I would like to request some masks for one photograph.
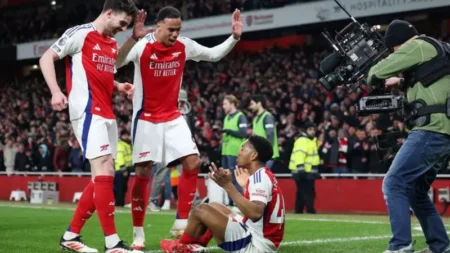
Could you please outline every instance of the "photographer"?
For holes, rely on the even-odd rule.
[[[439,46],[444,44],[429,37],[419,36],[415,27],[407,22],[395,19],[387,28],[385,36],[386,46],[394,52],[371,68],[368,77],[368,84],[374,86],[383,84],[387,87],[397,85],[406,91],[408,104],[407,108],[424,106],[423,108],[409,111],[415,113],[410,120],[414,125],[406,140],[395,157],[393,162],[384,179],[382,189],[389,213],[391,228],[393,235],[386,253],[398,252],[403,253],[413,252],[413,244],[411,244],[411,233],[410,206],[420,222],[429,248],[419,252],[428,253],[450,253],[449,240],[442,220],[427,193],[439,170],[444,167],[450,152],[450,120],[446,115],[445,106],[450,93],[450,76],[447,69],[438,66],[434,58],[441,56],[438,52],[443,52]],[[401,72],[406,79],[396,77]],[[439,57],[439,61],[444,59]]]

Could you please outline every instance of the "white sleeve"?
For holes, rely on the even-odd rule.
[[[140,58],[143,52],[147,45],[148,41],[146,38],[147,37],[145,37],[140,40],[133,46],[123,62],[120,63],[120,65],[117,65],[117,68],[120,68],[127,65],[131,62],[136,63],[134,64],[139,64]]]
[[[117,68],[120,68],[127,65],[131,62],[137,63],[139,55],[137,51],[139,50],[136,48],[140,47],[143,42],[141,42],[145,39],[142,39],[136,43],[131,49],[123,62],[118,65],[117,64]]]
[[[130,51],[125,60],[125,64],[123,65],[127,65],[130,62],[137,62],[137,56],[138,58],[137,50],[136,48],[138,44],[136,44]]]
[[[248,190],[249,190],[249,200],[252,201],[259,201],[264,203],[266,204],[270,201],[272,190],[271,192],[272,186],[271,181],[269,180],[265,174],[260,171],[258,171],[250,178],[250,182]]]
[[[52,49],[59,57],[61,59],[68,55],[73,55],[77,53],[81,52],[82,46],[83,44],[86,31],[85,29],[80,29],[76,27],[74,27],[67,30],[66,31],[51,47]]]
[[[239,40],[235,40],[232,35],[222,43],[212,48],[205,47],[190,39],[185,37],[180,37],[180,41],[185,45],[186,55],[186,60],[203,61],[214,61],[212,62],[218,61],[228,54],[232,50]]]

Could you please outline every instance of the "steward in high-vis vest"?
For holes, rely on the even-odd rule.
[[[275,159],[279,158],[279,153],[277,132],[275,119],[272,114],[265,110],[264,106],[265,102],[265,97],[262,95],[254,95],[250,102],[250,109],[256,114],[254,118],[252,123],[253,135],[261,136],[265,138],[269,141],[273,148],[273,155],[272,159],[267,162],[266,165],[271,170],[274,160]]]
[[[231,170],[232,174],[232,181],[235,187],[241,192],[243,191],[235,179],[234,170],[237,163],[237,158],[239,151],[247,136],[247,118],[241,111],[237,110],[238,105],[239,101],[235,96],[231,95],[226,95],[223,101],[223,108],[226,115],[224,119],[222,134],[222,167]]]
[[[289,164],[289,168],[292,172],[293,178],[297,185],[297,193],[295,209],[295,213],[302,213],[306,204],[307,213],[316,213],[314,206],[315,192],[315,180],[318,174],[318,168],[320,164],[320,158],[318,152],[317,138],[315,137],[316,133],[315,125],[308,121],[305,125],[306,132],[302,133],[300,137],[295,141]]]
[[[132,147],[130,143],[130,136],[128,130],[122,130],[120,133],[120,139],[117,146],[117,155],[115,161],[115,172],[114,183],[115,205],[118,206],[125,206],[125,195],[126,195],[129,176],[133,166],[132,159]]]
[[[236,111],[233,113],[228,114],[224,119],[223,126],[222,152],[222,156],[232,156],[237,158],[241,146],[245,140],[244,134],[245,130],[245,137],[247,134],[247,127],[246,118],[244,114],[240,111]],[[234,166],[228,166],[225,168],[230,168]]]

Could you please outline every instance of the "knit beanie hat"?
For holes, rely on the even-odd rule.
[[[387,47],[391,50],[393,50],[393,47],[400,45],[404,43],[413,37],[417,35],[418,35],[418,33],[416,29],[413,25],[406,21],[396,19],[396,20],[392,21],[388,26],[385,33],[385,43]]]
[[[316,126],[313,122],[309,121],[307,121],[304,125],[305,130],[307,130],[309,128],[315,128]]]

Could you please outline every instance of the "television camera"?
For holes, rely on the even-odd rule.
[[[339,32],[335,30],[335,35],[333,38],[328,31],[322,32],[323,37],[328,41],[333,48],[334,52],[326,57],[320,64],[320,69],[324,76],[318,80],[327,91],[331,92],[339,86],[344,86],[349,91],[353,91],[367,83],[367,79],[370,68],[390,53],[384,42],[384,38],[379,31],[380,26],[370,26],[367,24],[360,24],[345,8],[338,0],[334,0],[339,7],[349,16],[352,22]],[[358,115],[362,116],[371,114],[397,112],[403,116],[406,100],[404,96],[385,94],[384,87],[379,84],[379,86],[373,87],[373,91],[367,96],[360,99],[356,107]],[[399,146],[396,140],[401,134],[397,133],[390,133],[377,136],[375,140],[378,149],[398,150]]]
[[[342,5],[338,0],[334,0],[338,5],[350,18],[353,21],[335,35],[334,39],[327,30],[321,33],[331,45],[335,52],[326,57],[320,64],[320,69],[324,76],[318,80],[329,93],[339,86],[344,86],[351,91],[355,90],[367,82],[367,75],[371,67],[390,53],[384,42],[384,37],[379,33],[380,26],[370,26],[367,24],[360,24]],[[382,94],[374,96],[368,96],[361,99],[357,106],[358,115],[364,115],[397,111],[402,108],[404,101],[404,97],[383,94],[383,87],[373,87],[376,94]]]

